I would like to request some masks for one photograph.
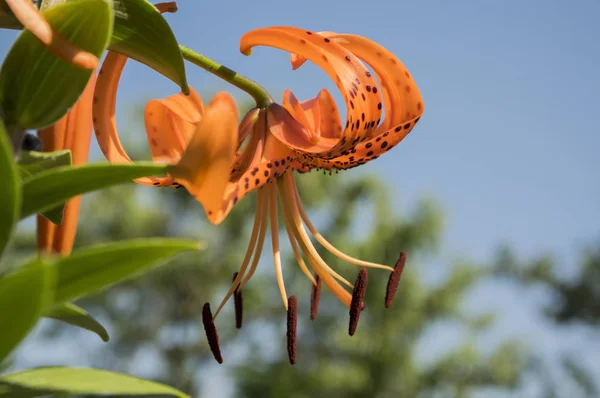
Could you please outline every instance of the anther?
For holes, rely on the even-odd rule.
[[[295,364],[296,360],[297,338],[296,334],[297,326],[297,300],[295,296],[290,296],[288,299],[287,324],[287,348],[289,360],[292,365]]]
[[[310,314],[310,319],[313,320],[316,318],[318,311],[318,307],[320,298],[321,288],[321,280],[319,276],[315,272],[315,277],[316,285],[312,285],[311,301]]]
[[[208,302],[204,304],[202,315],[202,320],[207,338],[212,354],[219,364],[223,364],[223,359],[220,351],[218,334],[215,326],[210,308],[210,304]]]
[[[363,302],[365,294],[368,277],[368,272],[366,268],[361,268],[358,275],[353,291],[351,303],[349,313],[350,317],[349,326],[348,332],[350,336],[353,336],[356,330],[361,312],[364,307],[364,303]]]
[[[391,306],[393,300],[399,284],[405,265],[406,260],[406,256],[405,252],[401,252],[399,258],[394,267],[394,271],[390,274],[388,282],[386,289],[385,302],[385,307],[388,308]]]
[[[236,328],[240,330],[242,326],[243,312],[243,308],[242,293],[240,289],[236,288],[233,294],[234,301],[235,313]],[[233,282],[237,277],[239,272],[235,272],[233,276]]]

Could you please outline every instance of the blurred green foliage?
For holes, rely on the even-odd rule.
[[[154,378],[199,397],[206,386],[219,390],[219,383],[229,383],[223,388],[237,397],[469,397],[476,391],[496,390],[515,395],[524,377],[537,377],[546,387],[544,397],[558,396],[542,362],[536,359],[521,342],[509,340],[482,350],[479,337],[494,327],[494,314],[473,314],[465,310],[463,298],[479,283],[500,278],[511,278],[525,290],[529,284],[542,284],[553,290],[561,303],[547,308],[548,319],[559,324],[573,320],[596,326],[599,321],[597,279],[600,266],[600,254],[597,250],[585,255],[579,277],[567,283],[555,274],[556,263],[547,255],[522,264],[508,248],[502,249],[492,266],[475,265],[466,261],[455,261],[434,284],[426,279],[421,267],[435,256],[443,227],[443,215],[435,201],[423,200],[409,214],[397,214],[401,198],[390,197],[389,188],[377,176],[351,171],[332,176],[315,173],[296,176],[303,202],[322,234],[339,249],[358,258],[392,265],[401,250],[408,253],[408,263],[393,306],[385,310],[383,303],[388,273],[371,269],[365,305],[355,337],[347,336],[348,312],[324,287],[318,317],[309,321],[310,282],[301,274],[288,247],[284,245],[284,275],[289,293],[299,297],[298,358],[296,366],[289,365],[285,349],[285,313],[275,281],[268,242],[257,274],[244,289],[244,327],[236,331],[232,306],[230,302],[216,321],[228,376],[214,381],[207,372],[214,364],[201,324],[201,310],[206,300],[217,306],[244,256],[252,224],[255,201],[253,194],[240,202],[220,227],[207,223],[201,207],[184,189],[156,188],[128,184],[85,196],[76,246],[142,237],[176,236],[204,240],[209,249],[193,256],[180,256],[171,266],[77,302],[92,314],[103,319],[112,339],[104,348],[104,354],[94,358],[91,365],[137,374],[140,354],[151,352],[156,364]],[[596,386],[588,371],[574,359],[565,357],[563,366],[585,396],[597,396]],[[324,259],[346,278],[353,281],[359,269],[321,250]],[[444,325],[458,326],[463,333],[463,339],[448,339],[451,349],[435,354],[437,340],[446,341]],[[12,243],[22,256],[31,247],[32,235],[24,233]],[[64,338],[75,331],[57,325],[52,332],[53,338]],[[126,142],[135,158],[142,158],[137,140]],[[423,360],[423,352],[434,360]]]

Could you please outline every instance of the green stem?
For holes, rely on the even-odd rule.
[[[241,75],[234,71],[190,49],[180,45],[180,48],[185,59],[239,88],[252,96],[259,108],[263,108],[274,102],[268,92],[258,84],[246,77]]]

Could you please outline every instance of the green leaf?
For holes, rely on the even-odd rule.
[[[15,398],[40,396],[45,395],[61,395],[78,394],[134,396],[145,395],[153,396],[157,395],[181,398],[187,398],[188,395],[171,387],[158,383],[104,370],[58,367],[47,367],[28,370],[0,377],[0,396]],[[2,385],[8,388],[15,387],[15,393],[9,391],[7,395],[2,395]]]
[[[0,107],[4,114],[6,126],[16,126],[26,129],[39,129],[52,124],[62,117],[74,104],[81,94],[93,72],[79,68],[50,54],[40,42],[28,30],[24,30],[13,44],[0,69]],[[111,35],[113,18],[112,0],[73,0],[48,9],[42,13],[56,31],[60,33],[76,46],[100,57],[107,46]]]
[[[22,180],[45,170],[61,166],[68,166],[72,164],[72,156],[70,150],[61,150],[53,152],[46,152],[26,151],[21,153],[18,164],[18,165]],[[61,225],[62,221],[65,203],[62,203],[56,207],[41,213],[41,215],[57,225]]]
[[[15,166],[11,143],[1,120],[0,121],[0,177],[0,215],[0,252],[0,258],[9,240],[19,217],[19,211],[21,199],[21,191]]]
[[[36,260],[25,265],[14,272],[0,278],[0,322],[2,334],[0,341],[0,363],[26,335],[35,324],[42,313],[51,302],[55,278],[54,267]]]
[[[55,300],[58,303],[71,300],[83,295],[99,290],[151,269],[163,263],[171,257],[184,251],[197,250],[201,248],[198,241],[160,238],[150,238],[108,243],[91,246],[76,250],[69,256],[57,260],[58,277]]]
[[[187,84],[183,58],[176,39],[169,25],[157,9],[149,2],[145,0],[114,0],[115,20],[113,34],[109,49],[141,62],[167,77],[180,86],[184,94],[189,92]]]
[[[53,152],[24,151],[20,154],[18,162],[21,178],[26,178],[43,171],[60,166],[68,166],[72,164],[72,155],[70,150],[66,149]]]
[[[152,164],[148,162],[141,162],[133,164],[116,165],[107,163],[91,164],[75,167],[59,167],[41,172],[23,181],[23,198],[21,210],[21,219],[54,208],[72,197],[92,191],[129,181],[135,178],[165,173],[169,166]]]
[[[66,303],[59,304],[53,307],[44,315],[45,317],[55,319],[93,332],[99,336],[104,342],[108,342],[110,338],[108,333],[104,327],[85,310],[71,303],[65,302]]]

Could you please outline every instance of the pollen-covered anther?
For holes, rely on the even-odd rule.
[[[234,292],[233,296],[234,298],[235,315],[236,327],[237,329],[241,329],[242,325],[243,315],[243,308],[242,293],[238,286]],[[239,272],[235,272],[233,276],[233,282],[237,277]]]
[[[366,268],[361,268],[358,275],[353,291],[349,312],[350,319],[348,332],[350,336],[353,336],[356,330],[362,309],[364,308],[364,304],[363,300],[365,295],[368,278],[368,272]]]
[[[209,303],[205,303],[203,307],[202,316],[202,320],[207,338],[212,354],[219,364],[223,364],[223,357],[222,357],[219,345],[219,339],[215,324],[213,318]]]
[[[287,322],[287,348],[289,360],[292,365],[294,365],[296,361],[297,343],[297,298],[294,296],[290,296],[288,299]]]
[[[401,252],[399,257],[394,267],[394,271],[390,274],[386,289],[385,302],[385,307],[388,308],[390,307],[394,298],[396,292],[405,266],[406,260],[406,256],[405,252]]]
[[[317,273],[314,274],[316,284],[312,284],[311,300],[310,315],[310,319],[312,320],[316,319],[318,311],[318,307],[320,298],[321,288],[321,280]]]

